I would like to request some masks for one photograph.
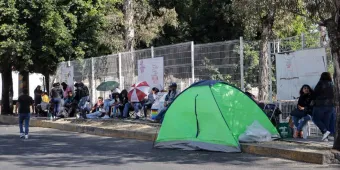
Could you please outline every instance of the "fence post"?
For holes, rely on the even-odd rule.
[[[191,41],[191,65],[192,79],[192,83],[196,82],[195,81],[195,76],[194,69],[195,71],[194,66],[194,54],[195,56],[194,51],[194,43],[195,42]]]
[[[154,58],[154,48],[155,47],[151,46],[151,58]]]
[[[118,63],[119,69],[118,67],[119,73],[119,80],[120,87],[121,91],[124,87],[123,85],[122,74],[122,64],[121,53],[118,53],[118,61],[119,59]]]
[[[95,78],[94,74],[95,76],[94,72],[95,68],[94,70],[94,59],[95,58],[91,57],[91,86],[92,96],[91,103],[95,104],[93,103],[96,101],[96,97],[95,92],[96,94],[95,85]]]
[[[241,89],[244,91],[245,90],[244,85],[244,50],[243,37],[240,37],[240,77],[241,81],[240,79],[241,83],[240,81],[241,85]]]
[[[269,102],[272,102],[273,98],[272,83],[272,64],[271,53],[272,55],[271,51],[270,42],[268,42],[267,47],[267,51],[269,52],[267,52],[269,56],[268,57],[268,63],[269,61],[268,65],[269,69],[268,71],[269,75]]]
[[[304,41],[305,38],[304,33],[301,33],[301,41],[302,49],[304,49],[305,45],[305,39]]]

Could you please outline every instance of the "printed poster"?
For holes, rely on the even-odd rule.
[[[164,62],[163,57],[157,57],[155,58],[154,58],[138,60],[138,81],[145,81],[149,84],[151,88],[156,87],[160,89],[162,89],[164,84]]]

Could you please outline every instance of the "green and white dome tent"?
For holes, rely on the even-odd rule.
[[[166,113],[160,130],[155,143],[155,148],[170,148],[188,150],[202,150],[228,152],[239,152],[241,151],[238,139],[254,121],[258,121],[273,137],[279,137],[279,134],[266,115],[253,99],[247,96],[244,92],[237,88],[224,82],[210,80],[206,80],[195,83],[181,93],[169,107]]]

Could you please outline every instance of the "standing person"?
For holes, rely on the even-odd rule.
[[[53,116],[52,114],[54,120],[55,118],[56,120],[56,117],[59,112],[61,101],[63,98],[63,91],[60,87],[60,83],[56,83],[52,85],[54,86],[53,87],[50,94],[52,103],[53,103],[54,107]]]
[[[41,104],[42,100],[42,98],[41,98],[43,91],[42,93],[41,87],[39,84],[34,91],[34,99],[35,111],[36,113],[38,109],[37,109],[39,104]],[[33,111],[34,113],[34,110]]]
[[[28,89],[23,89],[23,95],[22,95],[18,98],[18,102],[16,104],[16,113],[19,113],[19,123],[20,134],[20,138],[23,138],[28,139],[29,128],[30,114],[30,107],[31,105],[33,111],[33,99],[28,94]],[[23,129],[23,124],[25,121],[25,132]],[[19,108],[19,112],[18,111]]]
[[[322,140],[324,141],[328,141],[328,136],[331,134],[330,129],[330,123],[332,115],[335,111],[334,102],[334,83],[333,85],[331,74],[328,72],[323,72],[321,76],[319,81],[315,88],[313,98],[315,102],[314,108],[313,111],[313,120],[323,134]]]
[[[61,83],[64,93],[64,98],[67,98],[70,91],[71,92],[72,92],[72,88],[64,82]]]
[[[162,123],[163,120],[166,112],[171,103],[173,102],[179,93],[177,90],[177,85],[176,83],[172,83],[169,87],[169,91],[165,98],[164,107],[158,114],[153,122],[158,122]]]
[[[313,91],[311,87],[308,85],[303,85],[300,90],[300,96],[298,102],[297,109],[292,112],[291,115],[293,119],[293,122],[296,128],[296,130],[294,134],[294,138],[303,138],[302,129],[309,120],[311,120],[312,111],[311,104]]]

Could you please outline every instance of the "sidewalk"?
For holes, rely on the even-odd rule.
[[[125,120],[111,119],[107,120],[99,119],[86,120],[69,118],[71,119],[61,119],[53,122],[48,120],[45,118],[31,118],[31,126],[57,129],[62,130],[104,136],[135,139],[142,140],[155,141],[160,125],[141,120],[136,121],[134,120]],[[340,164],[340,152],[332,150],[332,142],[319,142],[317,139],[313,138],[308,140],[287,140],[275,141],[263,143],[241,144],[242,152],[271,157],[275,157],[310,163],[321,164],[331,164],[336,163]],[[12,116],[0,116],[0,123],[9,124],[17,124],[19,118]]]

